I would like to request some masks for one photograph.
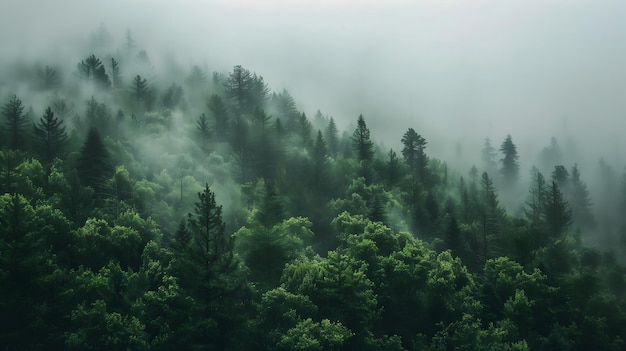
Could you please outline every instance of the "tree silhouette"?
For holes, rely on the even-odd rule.
[[[59,155],[61,151],[66,144],[67,140],[67,136],[63,122],[56,118],[52,110],[49,106],[38,124],[33,124],[33,128],[36,139],[38,152],[41,156],[44,163],[48,169],[55,156]]]
[[[410,170],[415,173],[422,182],[425,182],[428,164],[428,158],[425,153],[426,141],[422,136],[415,132],[414,128],[409,128],[407,132],[403,136],[401,140],[403,145],[402,154]]]
[[[519,173],[519,167],[517,149],[512,140],[511,136],[507,135],[500,148],[500,150],[504,156],[501,160],[502,165],[501,172],[507,185],[513,184],[517,181]]]
[[[25,131],[29,122],[27,114],[24,113],[24,107],[21,100],[14,94],[9,101],[2,108],[2,114],[5,118],[5,127],[8,135],[6,135],[8,147],[14,150],[22,149],[27,143]]]
[[[109,153],[105,147],[100,134],[95,128],[91,128],[88,133],[86,140],[82,147],[78,157],[76,166],[81,183],[94,189],[96,197],[104,197],[105,193],[107,181],[113,173],[114,169]]]
[[[362,115],[359,115],[357,127],[353,133],[352,137],[353,147],[357,154],[357,161],[364,161],[368,162],[373,160],[374,152],[374,145],[370,138],[370,131],[367,126]]]

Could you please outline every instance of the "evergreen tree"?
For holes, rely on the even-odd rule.
[[[374,152],[374,145],[370,138],[370,131],[367,127],[362,115],[359,115],[357,127],[353,133],[352,138],[353,147],[357,154],[357,160],[362,161],[369,162],[373,160]]]
[[[209,97],[208,108],[212,113],[215,121],[214,125],[214,129],[216,138],[220,141],[225,141],[227,138],[230,129],[230,125],[228,111],[226,105],[220,96],[213,94]]]
[[[9,101],[2,108],[2,114],[5,119],[4,123],[5,125],[7,145],[10,149],[16,150],[23,149],[27,144],[26,135],[25,131],[29,122],[27,114],[24,113],[24,107],[21,100],[14,94]]]
[[[67,141],[67,136],[63,122],[54,117],[54,113],[50,107],[48,107],[39,122],[39,124],[33,124],[33,128],[37,143],[37,149],[45,166],[49,168],[54,158],[60,154]]]
[[[252,88],[251,86],[252,74],[246,69],[239,65],[237,65],[229,75],[225,83],[226,92],[234,111],[236,118],[242,118],[246,114],[252,112],[250,109],[251,101],[250,97]]]
[[[569,203],[571,208],[573,223],[581,229],[592,229],[595,225],[595,221],[591,212],[591,201],[587,185],[581,179],[577,164],[572,167],[571,174],[571,179],[569,193]]]
[[[530,223],[536,226],[541,226],[545,220],[545,207],[548,193],[548,188],[544,176],[535,167],[531,171],[531,179],[532,181],[530,191],[530,200],[526,202],[526,206],[524,209],[526,216]]]
[[[326,143],[322,135],[321,131],[318,130],[317,136],[315,142],[313,146],[312,155],[313,168],[312,177],[312,184],[314,188],[318,190],[322,190],[323,186],[322,186],[327,177],[328,165],[328,152],[327,148]]]
[[[482,240],[483,245],[482,252],[483,259],[487,260],[491,253],[498,247],[490,247],[489,243],[496,239],[501,230],[501,226],[505,217],[505,211],[500,205],[497,196],[495,188],[492,181],[487,172],[483,172],[481,180],[482,194],[481,214]]]
[[[422,136],[415,132],[414,128],[409,128],[407,132],[403,136],[401,140],[403,145],[402,154],[410,170],[416,174],[423,183],[424,183],[428,165],[428,158],[425,153],[426,141]]]
[[[496,155],[496,149],[491,145],[491,141],[489,137],[484,139],[484,144],[481,157],[485,168],[484,168],[488,173],[492,172],[496,170],[496,163],[495,159]]]
[[[44,89],[52,89],[57,88],[60,84],[60,80],[58,75],[57,70],[47,65],[46,66],[38,70],[38,76],[40,80],[41,86]]]
[[[89,186],[94,189],[96,197],[102,197],[105,193],[107,180],[113,173],[114,168],[108,152],[102,140],[100,133],[96,129],[91,128],[88,134],[85,142],[82,147],[78,157],[76,166],[81,183],[85,186]]]
[[[208,119],[204,113],[202,113],[196,122],[196,126],[201,142],[201,147],[203,151],[207,152],[207,145],[208,139],[213,135],[213,130],[208,123]]]
[[[559,188],[558,184],[553,180],[550,187],[548,190],[545,208],[545,217],[548,228],[549,234],[552,239],[560,239],[570,225],[572,218],[572,214],[568,203],[564,200],[563,195]]]
[[[501,160],[502,165],[501,172],[504,178],[506,185],[510,185],[516,182],[518,178],[519,172],[519,166],[518,159],[517,148],[513,142],[511,136],[507,135],[500,148],[500,152],[505,156]]]
[[[198,88],[206,84],[207,82],[207,77],[206,75],[199,66],[195,65],[196,66],[193,66],[190,73],[187,78],[187,81],[189,85],[193,88]]]
[[[388,153],[388,160],[386,166],[386,177],[385,177],[387,185],[392,188],[399,182],[401,174],[400,163],[396,153],[392,148]]]
[[[299,146],[303,148],[308,148],[311,143],[311,138],[312,126],[304,112],[303,112],[298,119],[298,126],[297,131],[299,139]]]
[[[275,187],[267,182],[265,185],[265,191],[260,203],[254,215],[256,221],[266,228],[270,228],[284,219],[285,213],[281,197],[276,191]]]
[[[145,106],[147,97],[149,90],[147,80],[142,78],[140,75],[136,75],[130,87],[132,96],[135,104],[136,111],[140,111],[142,107],[142,102]]]
[[[120,71],[119,64],[117,60],[114,59],[116,58],[111,58],[110,67],[111,65],[111,75],[112,85],[114,88],[118,88],[122,86]]]
[[[331,117],[327,125],[325,132],[325,138],[327,142],[329,152],[332,157],[335,157],[339,151],[339,144],[338,131],[335,123],[333,117]]]
[[[552,181],[556,182],[556,183],[562,191],[570,190],[569,189],[570,175],[566,168],[562,165],[556,165],[552,173]]]
[[[78,72],[78,76],[86,81],[101,87],[108,87],[111,85],[111,81],[106,73],[105,68],[101,60],[92,54],[84,60],[79,63],[77,68]]]

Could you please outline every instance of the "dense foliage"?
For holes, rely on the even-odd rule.
[[[229,73],[214,72],[210,77],[198,66],[174,76],[170,67],[159,76],[145,52],[135,53],[136,44],[127,32],[127,48],[115,57],[90,54],[79,60],[74,74],[46,66],[14,79],[33,87],[31,95],[8,95],[2,107],[0,166],[0,349],[153,350],[196,349],[287,350],[615,350],[626,349],[626,269],[619,262],[619,248],[608,252],[583,245],[581,238],[606,223],[626,243],[626,184],[609,183],[622,198],[604,212],[610,220],[594,220],[589,193],[577,165],[569,170],[556,162],[549,180],[535,167],[531,184],[517,211],[505,210],[498,197],[519,186],[519,156],[510,135],[502,144],[502,169],[497,170],[496,151],[487,138],[483,152],[484,168],[459,173],[426,153],[427,140],[410,126],[400,137],[402,152],[379,150],[363,116],[354,116],[354,129],[340,133],[333,117],[318,112],[312,119],[299,109],[288,91],[272,92],[262,77],[238,65]]]

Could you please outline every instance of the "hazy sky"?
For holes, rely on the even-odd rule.
[[[0,15],[0,59],[36,54],[54,44],[57,54],[70,53],[75,62],[85,55],[71,52],[73,40],[84,39],[102,23],[114,37],[121,39],[127,27],[133,31],[138,42],[155,59],[165,50],[175,51],[180,62],[205,65],[212,70],[226,71],[238,64],[261,74],[274,90],[288,89],[303,110],[312,115],[318,108],[339,120],[340,127],[347,127],[362,112],[376,138],[395,147],[407,127],[413,127],[428,139],[433,148],[445,146],[452,150],[457,139],[482,144],[483,137],[491,136],[498,145],[509,132],[522,148],[547,146],[551,135],[562,137],[564,131],[581,141],[594,143],[594,151],[613,159],[626,144],[621,137],[626,127],[626,1],[594,0],[476,0],[352,1],[241,1],[56,0],[3,0]]]

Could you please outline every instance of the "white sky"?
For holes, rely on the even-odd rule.
[[[396,146],[403,132],[410,126],[425,136],[433,148],[453,148],[456,139],[481,145],[483,137],[490,136],[497,145],[509,132],[521,149],[539,149],[548,144],[550,136],[562,137],[565,132],[583,142],[593,143],[596,156],[619,158],[626,144],[621,136],[626,130],[626,4],[624,0],[509,0],[319,1],[185,0],[181,1],[115,0],[3,0],[0,12],[0,60],[18,55],[33,55],[53,44],[57,53],[70,52],[73,40],[86,37],[102,22],[115,37],[122,37],[126,28],[132,28],[138,42],[153,58],[165,50],[175,50],[182,63],[206,63],[211,70],[227,71],[237,63],[262,75],[274,90],[288,89],[302,108],[311,116],[318,108],[336,117],[343,128],[354,122],[362,112],[375,137],[389,146]]]

